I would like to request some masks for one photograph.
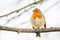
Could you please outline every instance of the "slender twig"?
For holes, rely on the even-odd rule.
[[[50,7],[45,10],[44,13],[48,11],[55,6],[60,2],[60,0],[58,1],[50,6]]]
[[[5,25],[12,20],[20,17],[21,15],[30,10],[34,7],[36,6],[34,6],[30,7],[30,8],[25,10],[19,14],[7,20],[7,22],[3,25]]]
[[[35,2],[23,7],[24,8],[20,8],[7,14],[0,16],[0,18],[8,16],[14,13],[14,12],[18,12],[17,13],[22,10],[33,5],[38,4],[43,1],[45,0],[41,0],[36,2]]]
[[[42,28],[38,30],[31,29],[27,28],[16,28],[12,27],[0,26],[0,30],[3,30],[16,32],[20,33],[18,32],[23,33],[34,33],[39,31],[40,33],[49,32],[53,32],[60,31],[60,27],[56,27],[46,28]]]

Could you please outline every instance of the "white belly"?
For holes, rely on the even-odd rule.
[[[35,26],[43,26],[42,19],[40,19],[36,18],[35,22]]]
[[[44,24],[44,19],[41,19],[37,18],[35,19],[31,19],[32,24],[33,22],[33,27],[38,28],[38,27],[42,27]]]

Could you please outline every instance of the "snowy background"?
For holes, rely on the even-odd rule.
[[[47,27],[60,27],[60,1],[58,0],[49,0],[45,1],[43,4],[39,4],[35,6],[34,7],[34,8],[30,8],[31,9],[28,8],[24,9],[18,13],[16,13],[16,12],[12,14],[7,17],[0,18],[0,25],[12,27],[26,28],[32,28],[31,24],[30,23],[30,18],[32,14],[33,9],[36,8],[39,8],[42,12],[44,15],[46,19],[47,25]],[[21,33],[17,34],[16,32],[4,31],[1,30],[0,35],[0,40],[60,40],[60,32],[53,32],[45,33],[41,33],[41,37],[40,38],[35,36],[37,35],[34,33]],[[29,4],[34,2],[34,0],[0,0],[0,16],[7,14],[15,10],[23,7]],[[17,18],[13,19],[9,22],[6,24],[7,20],[11,19],[13,17],[15,17]],[[20,16],[18,17],[16,17],[16,16],[20,14],[20,13],[24,13]],[[28,22],[26,23],[22,25],[23,24],[20,24],[24,22]],[[29,10],[27,11],[24,10]]]

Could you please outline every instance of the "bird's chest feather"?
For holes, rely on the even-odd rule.
[[[39,18],[38,18],[36,18],[35,21],[37,24],[42,22],[41,21]]]
[[[35,26],[43,26],[44,24],[43,25],[43,20],[38,18],[37,18],[33,21],[35,22]]]

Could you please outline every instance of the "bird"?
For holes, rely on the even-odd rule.
[[[33,29],[37,30],[42,28],[43,25],[45,29],[46,27],[46,21],[45,17],[42,13],[40,9],[36,8],[35,8],[32,13],[32,15],[30,19],[31,24]],[[36,32],[36,37],[40,37],[40,32]]]

